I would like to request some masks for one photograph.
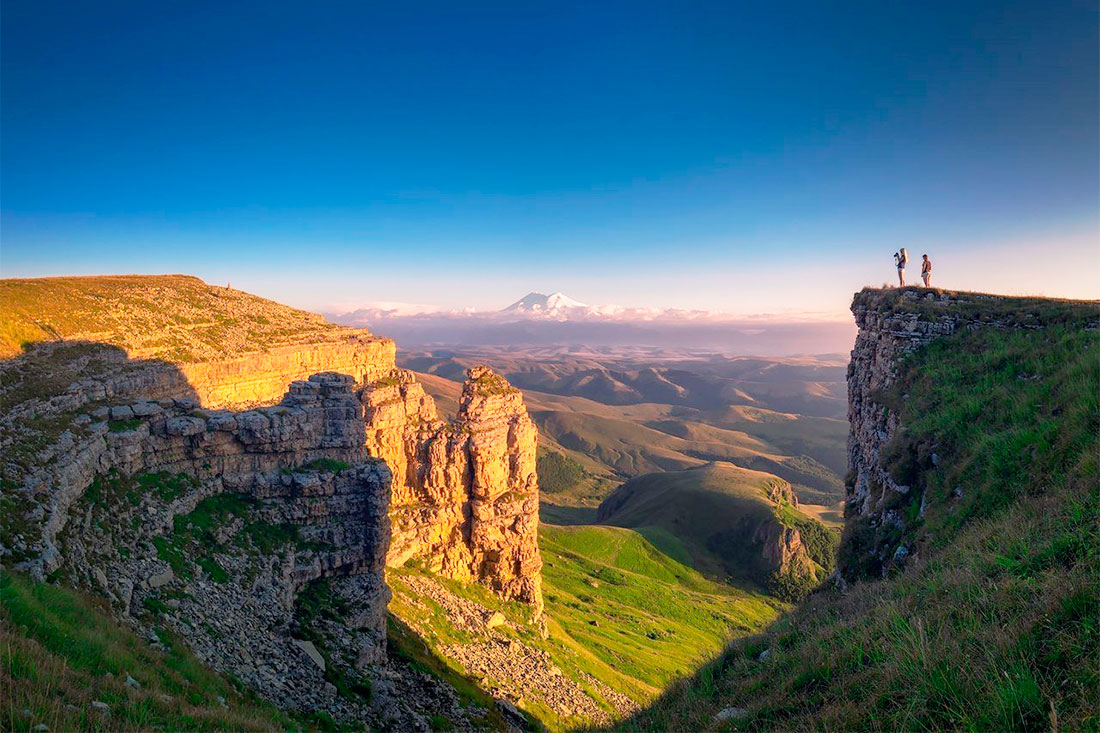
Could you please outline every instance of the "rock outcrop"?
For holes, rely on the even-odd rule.
[[[236,413],[198,409],[192,401],[167,399],[97,408],[87,415],[68,479],[88,488],[77,493],[56,492],[43,540],[57,550],[45,559],[43,571],[57,570],[71,582],[105,593],[121,615],[145,627],[149,639],[158,640],[154,626],[163,625],[186,640],[197,656],[288,707],[306,711],[321,709],[350,721],[366,712],[338,696],[300,640],[299,598],[312,582],[332,577],[331,589],[356,621],[345,628],[354,661],[346,674],[364,675],[385,656],[385,610],[389,595],[383,577],[388,539],[389,472],[384,463],[366,456],[363,437],[364,425],[352,377],[338,374],[318,374],[293,384],[279,405]]]
[[[277,347],[262,352],[241,355],[229,359],[183,364],[179,367],[189,387],[204,406],[234,409],[278,401],[285,392],[288,384],[320,372],[334,372],[350,376],[358,384],[372,383],[389,373],[395,361],[395,346],[392,340],[371,337],[366,331],[354,331],[341,340]]]
[[[149,346],[140,358],[107,342],[47,342],[0,364],[0,447],[4,455],[0,487],[0,559],[40,578],[60,576],[107,596],[121,617],[142,626],[156,644],[155,625],[181,636],[198,656],[282,706],[320,711],[344,721],[377,721],[375,714],[331,684],[335,675],[352,688],[385,656],[386,567],[416,558],[447,577],[481,582],[502,596],[541,608],[535,430],[518,391],[485,368],[470,370],[457,420],[447,424],[411,373],[396,369],[393,341],[309,321],[319,338],[310,342],[308,332],[249,353],[236,348],[224,358],[178,364]],[[313,597],[340,611],[338,620],[310,616]],[[399,675],[381,685],[395,694],[413,677]],[[246,316],[252,301],[227,291],[216,298],[232,298]],[[188,341],[190,353],[206,353],[210,343]],[[386,723],[410,726],[417,713],[407,710],[411,718]]]
[[[849,425],[848,454],[849,471],[846,483],[846,544],[853,544],[851,537],[862,530],[870,538],[849,551],[873,555],[871,563],[853,561],[842,548],[839,570],[846,576],[855,577],[854,565],[878,567],[884,574],[908,561],[916,550],[911,541],[906,515],[896,507],[906,498],[923,512],[922,498],[908,496],[914,488],[899,481],[890,472],[887,457],[903,430],[897,407],[906,397],[895,389],[900,367],[908,355],[934,340],[959,332],[984,328],[1007,329],[1034,329],[1081,317],[1080,302],[1004,297],[973,293],[957,293],[910,288],[880,290],[866,289],[855,295],[851,308],[859,329],[848,370]],[[933,448],[928,455],[931,462],[938,460]]]
[[[506,598],[520,600],[541,609],[540,560],[537,545],[538,497],[535,467],[537,432],[526,411],[520,392],[485,367],[471,369],[465,383],[456,420],[449,425],[437,417],[434,404],[408,371],[395,370],[389,378],[362,390],[369,452],[385,460],[393,472],[391,565],[416,557],[424,557],[435,571],[452,578],[482,582]]]

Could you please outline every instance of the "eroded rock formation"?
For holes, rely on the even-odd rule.
[[[197,409],[193,401],[166,399],[97,408],[87,415],[85,437],[73,463],[89,488],[71,496],[56,495],[55,515],[68,521],[51,523],[45,538],[61,551],[48,560],[44,569],[57,568],[71,582],[101,591],[123,616],[144,624],[145,612],[185,639],[197,656],[283,704],[301,710],[323,709],[351,720],[361,713],[350,701],[339,699],[301,637],[298,598],[313,581],[332,577],[331,589],[355,621],[344,628],[354,665],[347,674],[361,674],[385,657],[385,610],[389,595],[383,576],[388,537],[389,472],[384,463],[365,454],[363,437],[364,425],[352,377],[338,374],[319,374],[293,384],[279,405],[242,412]],[[158,634],[148,625],[145,633],[156,643]]]
[[[485,367],[469,370],[455,422],[448,424],[438,418],[433,402],[407,371],[396,370],[387,378],[362,390],[369,452],[385,460],[394,474],[391,510],[393,533],[389,562],[397,565],[413,557],[425,558],[434,570],[452,578],[482,582],[507,598],[521,600],[541,609],[540,560],[537,545],[538,498],[535,468],[537,432],[525,409],[520,392]]]
[[[0,556],[41,578],[55,572],[106,595],[121,615],[152,630],[153,618],[184,638],[199,657],[241,679],[270,700],[301,710],[321,709],[341,720],[369,720],[370,712],[331,685],[318,648],[329,650],[342,674],[352,681],[385,655],[385,566],[418,558],[445,576],[484,583],[501,595],[541,608],[537,481],[535,473],[536,433],[517,390],[485,368],[470,371],[457,420],[445,423],[411,373],[395,369],[393,342],[356,332],[320,343],[294,344],[214,362],[178,365],[155,359],[139,360],[105,344],[47,344],[5,365],[5,376],[29,381],[49,368],[57,383],[25,390],[26,399],[5,401],[0,437],[5,453]],[[343,621],[303,619],[304,597],[318,592],[341,611]],[[309,628],[324,629],[324,641],[310,636]]]

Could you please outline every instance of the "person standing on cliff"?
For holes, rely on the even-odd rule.
[[[894,255],[894,259],[898,274],[899,283],[899,287],[905,287],[904,271],[908,261],[907,249],[903,247]]]
[[[921,274],[925,288],[929,288],[932,269],[932,264],[927,254],[923,254]]]

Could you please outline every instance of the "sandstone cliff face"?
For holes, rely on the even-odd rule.
[[[185,364],[179,366],[189,388],[194,391],[201,404],[210,407],[239,409],[243,407],[273,403],[281,399],[289,384],[320,372],[334,372],[350,376],[358,384],[370,383],[383,377],[392,369],[395,358],[394,341],[370,337],[366,332],[359,332],[338,341],[276,347],[261,353],[246,354],[229,359]]]
[[[144,625],[153,640],[152,617],[183,637],[198,656],[281,705],[304,710],[321,709],[341,720],[374,720],[362,705],[336,693],[299,617],[302,596],[321,582],[344,611],[346,622],[323,621],[326,643],[351,680],[382,659],[385,652],[386,566],[417,557],[447,577],[482,582],[503,596],[541,607],[537,480],[535,473],[536,432],[518,392],[487,370],[472,371],[457,420],[450,425],[439,419],[433,402],[408,372],[395,369],[393,342],[356,333],[322,342],[290,345],[220,361],[181,365],[135,359],[120,349],[100,344],[44,344],[26,356],[0,365],[7,386],[0,386],[0,446],[4,450],[0,558],[41,578],[57,573],[107,596],[122,617]],[[55,377],[48,385],[35,382],[44,371]]]
[[[435,571],[455,579],[481,581],[505,597],[542,607],[540,584],[541,561],[537,546],[538,500],[535,466],[537,431],[526,412],[520,392],[486,368],[470,369],[455,422],[449,425],[439,419],[433,403],[409,372],[395,370],[389,378],[362,390],[368,450],[391,466],[394,475],[391,510],[393,533],[389,562],[396,566],[413,557],[425,558]]]

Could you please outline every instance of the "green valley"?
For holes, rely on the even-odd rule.
[[[735,588],[709,580],[695,570],[670,557],[637,532],[628,529],[596,526],[559,527],[543,524],[539,542],[544,558],[543,581],[546,615],[543,628],[535,622],[527,605],[503,602],[480,586],[442,579],[416,563],[389,572],[389,582],[395,594],[389,608],[399,626],[414,630],[421,641],[411,643],[412,652],[444,676],[514,699],[553,731],[608,722],[653,701],[669,684],[691,672],[735,638],[761,630],[788,606],[759,592]],[[508,663],[518,657],[527,666],[523,671]]]

